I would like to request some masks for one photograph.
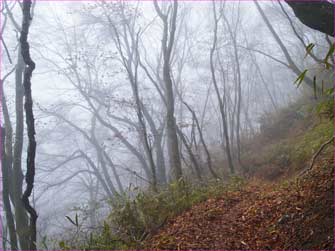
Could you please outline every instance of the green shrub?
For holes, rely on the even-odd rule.
[[[328,122],[321,123],[315,126],[309,130],[303,135],[297,138],[297,139],[293,144],[293,150],[291,156],[292,161],[296,163],[300,163],[310,159],[323,143],[329,139],[333,134],[333,125],[332,121],[326,121]]]
[[[240,189],[244,185],[244,180],[239,177],[235,176],[231,178],[229,183],[224,183],[221,181],[217,181],[213,182],[208,185],[193,185],[182,180],[178,182],[171,183],[169,186],[159,193],[145,192],[139,192],[134,199],[127,198],[113,209],[109,217],[110,224],[116,227],[119,231],[119,236],[122,236],[124,241],[134,248],[140,248],[141,243],[148,233],[156,230],[164,224],[166,220],[177,215],[193,206],[195,204],[210,198],[214,198],[218,197],[227,191],[236,190]]]
[[[89,250],[137,249],[142,248],[142,242],[149,233],[155,231],[164,224],[166,220],[177,215],[190,208],[195,204],[210,198],[216,198],[222,196],[225,192],[239,190],[244,184],[244,180],[237,176],[231,176],[228,183],[218,180],[204,184],[192,184],[183,180],[169,184],[168,186],[158,193],[154,193],[151,191],[137,191],[137,195],[133,198],[127,197],[119,198],[111,203],[113,209],[100,230],[93,233],[86,232],[78,227],[75,234],[67,240],[59,241],[57,249],[66,250],[72,249]]]
[[[330,98],[328,98],[319,103],[316,107],[316,112],[320,115],[318,116],[323,116],[327,118],[332,119],[334,118],[334,98],[332,97]]]
[[[263,118],[263,132],[265,137],[260,137],[261,145],[256,155],[252,147],[242,157],[254,173],[265,174],[267,170],[270,172],[282,169],[282,174],[286,168],[299,169],[303,168],[320,146],[330,138],[333,134],[333,122],[331,119],[333,116],[333,99],[328,97],[324,97],[317,100],[313,100],[308,103],[303,99],[287,108],[283,109],[268,117]]]
[[[91,250],[109,250],[116,249],[120,250],[124,249],[128,249],[128,245],[121,239],[116,235],[113,233],[109,225],[105,222],[104,222],[102,231],[99,233],[91,233],[88,242],[80,249]]]

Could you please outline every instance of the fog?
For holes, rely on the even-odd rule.
[[[297,88],[297,78],[308,68],[307,77],[311,79],[315,76],[320,83],[332,85],[332,70],[324,69],[317,60],[306,54],[306,46],[313,43],[313,56],[323,60],[329,49],[329,37],[304,25],[296,18],[292,10],[285,2],[259,1],[259,5],[279,38],[300,72],[294,71],[289,59],[263,19],[254,2],[238,1],[178,1],[178,7],[169,1],[158,2],[156,9],[152,1],[96,1],[78,2],[37,1],[33,6],[32,19],[28,38],[31,56],[37,65],[32,77],[32,87],[37,143],[35,184],[31,202],[38,213],[37,228],[38,245],[40,249],[49,248],[63,238],[68,238],[74,227],[66,217],[78,215],[82,228],[88,231],[98,229],[112,209],[113,202],[125,194],[129,197],[135,196],[139,190],[156,189],[179,178],[176,166],[180,163],[183,178],[193,183],[219,176],[226,180],[234,167],[234,174],[241,174],[244,170],[239,164],[244,148],[243,144],[260,133],[264,116],[290,104],[302,96],[312,94],[313,90],[304,82]],[[1,79],[18,65],[19,33],[22,17],[20,4],[16,1],[7,1],[2,7],[1,21],[2,33],[1,66]],[[2,108],[7,107],[13,134],[13,147],[18,131],[17,109],[18,96],[17,77],[14,70],[3,83]],[[27,136],[24,130],[21,171],[26,172],[26,160]],[[4,128],[8,122],[2,116],[1,123]],[[6,225],[5,212],[2,212],[2,223]],[[48,243],[48,247],[43,246],[43,241]]]

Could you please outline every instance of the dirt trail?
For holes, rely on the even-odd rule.
[[[245,186],[238,191],[228,192],[218,199],[210,199],[193,207],[177,217],[171,220],[153,236],[147,240],[146,247],[152,249],[173,249],[177,250],[198,249],[319,249],[333,249],[333,153],[320,157],[312,171],[303,176],[289,182],[279,184],[275,183],[268,183],[258,180],[252,180]]]

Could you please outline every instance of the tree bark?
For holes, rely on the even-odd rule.
[[[11,206],[9,194],[10,186],[10,167],[8,164],[8,159],[5,150],[5,128],[1,128],[1,138],[2,142],[1,147],[2,147],[1,151],[2,157],[1,163],[2,173],[3,188],[2,192],[3,198],[3,202],[6,218],[7,226],[9,231],[10,245],[12,250],[18,250],[16,232],[14,218]]]
[[[223,15],[224,20],[227,25],[228,29],[233,45],[234,57],[236,65],[237,77],[237,101],[236,122],[236,140],[237,152],[238,162],[241,163],[241,146],[240,133],[241,121],[240,123],[241,117],[241,113],[242,93],[242,87],[241,81],[242,83],[241,77],[240,62],[239,58],[237,44],[236,31],[236,29],[234,33],[232,29],[231,30],[231,26],[227,19],[225,15]]]
[[[276,42],[277,42],[281,49],[287,61],[289,66],[288,67],[298,76],[302,74],[302,72],[295,63],[292,58],[290,54],[282,41],[277,33],[273,27],[262,9],[257,1],[254,1],[255,4],[259,12],[262,17],[268,28],[272,34]],[[304,81],[310,88],[314,88],[314,83],[312,79],[311,79],[307,76],[304,77]]]
[[[292,9],[296,16],[302,23],[311,28],[319,31],[326,34],[334,37],[334,4],[327,1],[300,1],[284,0]]]
[[[171,74],[171,56],[175,37],[176,27],[176,22],[178,6],[178,2],[175,0],[173,2],[172,12],[170,20],[168,14],[163,14],[158,5],[157,0],[154,1],[154,6],[158,14],[162,20],[164,28],[162,41],[163,61],[163,81],[165,85],[166,109],[167,136],[167,141],[169,157],[170,166],[172,170],[175,180],[179,180],[182,176],[182,172],[178,141],[177,132],[177,127],[174,113],[175,109],[173,89],[173,84]]]
[[[27,212],[30,214],[29,250],[36,250],[36,240],[37,234],[36,230],[37,214],[34,208],[30,205],[29,198],[32,192],[34,186],[35,170],[35,158],[36,150],[35,131],[35,127],[33,109],[33,103],[31,91],[31,81],[32,73],[35,68],[35,62],[31,59],[30,54],[29,44],[27,40],[28,38],[29,28],[31,20],[31,16],[30,12],[31,6],[31,0],[27,0],[23,2],[22,11],[23,15],[21,35],[20,40],[22,57],[26,65],[23,82],[25,98],[25,105],[26,121],[28,138],[27,161],[27,169],[25,178],[26,184],[26,189],[23,194],[22,201]]]
[[[278,3],[283,13],[286,17],[288,21],[289,22],[293,32],[304,48],[305,48],[309,45],[305,43],[304,38],[300,35],[295,27],[295,26],[291,18],[279,0]],[[315,56],[313,52],[311,51],[310,50],[309,55],[318,63],[324,63],[323,60]]]
[[[214,58],[214,53],[216,49],[217,41],[218,19],[216,13],[215,2],[213,2],[214,25],[214,36],[212,46],[210,52],[210,66],[212,81],[214,85],[219,105],[220,112],[222,121],[223,130],[225,142],[225,149],[227,157],[228,163],[229,168],[231,173],[234,174],[235,172],[234,166],[233,164],[230,146],[229,135],[227,123],[226,113],[225,112],[224,103],[221,97],[217,82],[215,73]]]
[[[23,140],[24,121],[23,106],[23,97],[24,93],[22,85],[22,77],[24,69],[24,64],[23,59],[21,53],[21,49],[19,46],[18,55],[18,60],[16,65],[15,76],[15,116],[16,114],[15,133],[12,164],[12,191],[11,195],[15,211],[15,216],[16,228],[21,249],[29,249],[28,238],[29,230],[27,213],[21,199],[23,186],[23,181],[24,177],[22,169],[22,162]]]

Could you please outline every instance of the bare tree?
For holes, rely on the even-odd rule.
[[[305,41],[303,37],[297,30],[294,24],[292,19],[280,1],[278,1],[280,8],[284,15],[287,19],[291,27],[293,32],[301,44],[302,44],[303,48],[307,48],[308,46],[308,45]],[[323,63],[324,63],[322,59],[318,58],[312,51],[309,51],[309,55],[317,62],[322,64]]]
[[[235,29],[233,30],[227,18],[223,12],[222,14],[223,20],[224,20],[228,29],[228,32],[232,41],[233,47],[234,57],[237,74],[237,101],[236,122],[236,135],[237,155],[239,163],[241,163],[241,143],[240,136],[241,118],[241,114],[242,94],[242,90],[240,62],[240,55],[238,54],[237,39],[237,28],[240,20],[240,13],[239,8],[238,6],[238,11],[237,20],[235,25]]]
[[[173,84],[171,74],[171,56],[173,48],[175,38],[178,4],[177,0],[173,1],[172,11],[171,14],[168,12],[164,14],[158,4],[156,0],[154,0],[154,6],[157,13],[163,23],[162,47],[163,57],[163,79],[165,86],[166,115],[167,131],[167,142],[169,155],[170,165],[173,171],[173,175],[176,180],[182,179],[182,171],[180,158],[176,124],[174,113],[175,109],[173,89]]]
[[[83,129],[78,126],[62,115],[56,112],[49,111],[41,108],[43,112],[49,115],[57,117],[80,133],[94,148],[96,152],[98,162],[101,166],[102,174],[98,169],[94,163],[87,154],[80,150],[79,152],[79,156],[86,160],[98,179],[99,179],[104,186],[106,192],[111,198],[115,198],[118,194],[118,193],[111,179],[107,166],[106,161],[106,157],[108,157],[103,148],[99,144],[95,136],[96,121],[97,119],[95,114],[92,114],[91,126],[90,133],[87,132]],[[114,178],[118,184],[118,188],[121,193],[123,192],[123,188],[117,172],[113,164],[109,158],[108,162],[112,164],[111,166],[114,176]],[[57,166],[58,169],[61,166]],[[69,158],[72,160],[74,158]]]
[[[5,158],[7,168],[10,172],[8,181],[10,185],[8,189],[10,198],[14,209],[15,227],[14,226],[10,229],[12,233],[12,248],[30,249],[29,245],[30,231],[29,229],[28,216],[23,203],[21,199],[23,194],[23,179],[24,179],[21,161],[22,161],[24,120],[23,103],[23,96],[24,92],[22,84],[23,82],[23,73],[25,65],[21,51],[21,46],[18,46],[17,55],[17,62],[14,69],[15,71],[15,133],[13,133],[13,128],[8,109],[7,102],[4,92],[3,91],[2,107],[4,118],[5,134],[5,149],[3,157]],[[14,29],[17,34],[21,32],[21,28],[13,15],[12,11],[16,3],[11,6],[4,0],[4,9]],[[14,231],[19,243],[15,244],[15,239],[13,230]],[[8,75],[2,79],[1,83],[3,84]],[[2,39],[3,45],[5,41]],[[5,29],[3,25],[2,30]]]
[[[139,127],[139,132],[146,156],[148,161],[152,176],[151,178],[152,182],[152,189],[157,192],[157,182],[156,167],[153,156],[152,148],[149,141],[147,127],[145,122],[144,109],[146,109],[143,104],[140,97],[139,88],[138,78],[139,56],[139,49],[138,47],[140,31],[135,32],[135,25],[136,17],[131,21],[125,15],[124,5],[121,5],[121,18],[122,22],[120,30],[123,30],[122,35],[120,33],[118,29],[112,20],[108,13],[105,14],[108,20],[109,25],[114,42],[121,58],[122,63],[127,73],[133,94],[134,99],[136,107],[136,111]],[[133,15],[137,16],[137,12]],[[106,12],[109,11],[105,9]]]
[[[212,161],[211,156],[204,138],[202,130],[198,119],[194,110],[184,101],[184,104],[191,113],[192,115],[193,120],[195,121],[196,127],[198,131],[200,140],[203,146],[206,156],[207,165],[209,170],[211,174],[214,178],[218,179],[219,177],[215,171],[214,170],[212,165]]]
[[[275,40],[281,49],[288,63],[288,68],[292,70],[297,76],[300,76],[303,72],[296,64],[292,58],[287,48],[284,44],[275,30],[268,19],[263,10],[257,1],[253,1],[256,6],[265,23],[273,36]],[[314,88],[314,83],[312,79],[307,76],[305,76],[304,81],[306,84],[312,88]]]
[[[12,155],[12,127],[8,110],[6,98],[3,86],[6,79],[15,71],[15,67],[10,71],[0,80],[1,90],[1,103],[4,120],[4,127],[1,127],[2,152],[1,153],[2,158],[1,162],[3,187],[2,193],[3,197],[4,208],[6,216],[7,225],[9,232],[10,243],[11,249],[16,250],[18,249],[18,244],[16,232],[15,221],[10,200],[10,195],[13,191],[12,190],[11,182],[12,176],[12,164],[13,160]]]
[[[214,54],[216,50],[217,42],[218,27],[218,23],[220,19],[217,15],[216,5],[214,1],[212,2],[213,8],[214,25],[213,36],[213,40],[212,45],[210,51],[210,67],[212,79],[216,94],[219,105],[220,112],[222,123],[224,135],[225,143],[225,149],[228,162],[228,166],[232,174],[236,173],[235,172],[232,157],[230,145],[228,127],[227,123],[227,119],[225,110],[224,101],[222,100],[218,85],[215,71],[214,60]]]
[[[33,103],[31,91],[31,81],[32,73],[35,68],[35,64],[30,55],[29,44],[27,40],[28,38],[29,28],[31,20],[31,2],[32,1],[28,0],[23,2],[22,10],[23,14],[22,27],[20,40],[22,56],[23,60],[26,65],[24,73],[24,77],[23,81],[25,100],[25,108],[27,129],[28,139],[27,162],[27,169],[25,177],[26,183],[26,188],[22,196],[22,201],[26,210],[30,216],[30,226],[29,237],[28,241],[30,250],[36,250],[36,239],[37,235],[36,228],[37,215],[36,211],[29,201],[29,197],[31,196],[34,185],[35,171],[35,159],[36,149],[35,130],[35,126],[33,110]]]

